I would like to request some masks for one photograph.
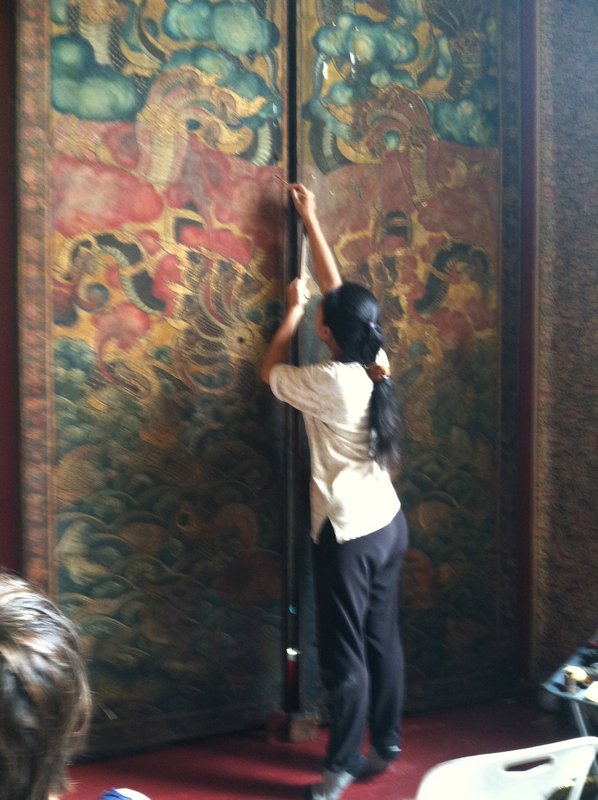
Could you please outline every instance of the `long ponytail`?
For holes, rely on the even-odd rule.
[[[369,419],[371,438],[371,447],[375,460],[387,470],[392,471],[398,468],[400,461],[400,438],[402,425],[394,390],[390,377],[386,376],[374,382],[369,409]]]
[[[361,363],[367,370],[374,384],[369,407],[369,421],[371,452],[374,459],[383,467],[391,471],[399,467],[401,421],[393,385],[385,371],[367,369],[373,366],[377,355],[384,342],[380,321],[379,305],[374,296],[364,286],[346,281],[339,287],[326,294],[322,302],[323,323],[329,327],[342,354],[342,361]]]

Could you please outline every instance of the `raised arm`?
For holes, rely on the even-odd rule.
[[[270,371],[275,364],[285,363],[288,359],[293,338],[304,314],[306,304],[309,300],[309,293],[303,280],[296,278],[287,287],[287,304],[284,316],[265,354],[260,374],[262,380],[269,384]]]
[[[303,221],[306,232],[309,238],[315,272],[315,279],[323,295],[342,284],[342,279],[334,255],[323,234],[316,212],[315,194],[300,183],[289,184],[289,191],[294,204]]]

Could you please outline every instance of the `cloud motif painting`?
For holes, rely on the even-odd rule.
[[[344,274],[366,284],[381,299],[391,365],[405,419],[403,469],[398,484],[413,534],[404,580],[404,636],[409,659],[411,704],[427,705],[429,687],[453,678],[452,697],[484,691],[488,664],[502,665],[512,653],[506,626],[510,607],[497,578],[509,553],[500,529],[497,493],[501,467],[500,392],[503,142],[508,127],[501,118],[500,17],[515,0],[316,0],[302,4],[293,37],[289,4],[267,0],[22,0],[19,10],[22,407],[27,572],[54,592],[84,635],[96,701],[91,747],[100,752],[256,724],[283,702],[286,594],[289,429],[282,411],[257,378],[261,357],[281,312],[284,280],[294,271],[285,189],[275,176],[300,177],[317,192],[322,223]],[[310,333],[301,334],[301,358],[316,350]]]
[[[450,684],[450,697],[470,698],[487,690],[487,671],[495,669],[506,684],[512,671],[513,642],[508,640],[513,601],[503,597],[501,584],[512,573],[510,544],[499,518],[498,490],[501,475],[500,390],[501,185],[498,44],[499,4],[485,0],[389,0],[385,2],[318,4],[306,24],[300,41],[312,43],[312,59],[302,67],[302,175],[319,197],[323,225],[345,274],[367,285],[381,301],[387,336],[386,344],[405,422],[403,466],[397,485],[411,525],[411,547],[406,560],[403,588],[403,626],[409,676],[408,704],[418,708],[432,703],[429,686]],[[302,348],[307,358],[315,349],[306,332]]]
[[[51,377],[48,456],[52,465],[47,510],[53,541],[48,565],[32,556],[27,567],[33,576],[55,586],[60,600],[77,622],[86,643],[96,704],[91,748],[110,750],[115,728],[123,728],[119,746],[130,743],[258,722],[281,702],[284,601],[283,419],[257,378],[257,364],[279,312],[284,247],[284,198],[271,170],[284,168],[281,129],[285,67],[280,32],[285,16],[243,2],[71,0],[52,3],[42,29],[49,66],[47,90],[33,81],[28,90],[48,116],[46,173],[48,178],[47,257],[43,303],[48,310],[46,363]],[[35,4],[24,4],[21,25],[25,39],[39,19]]]

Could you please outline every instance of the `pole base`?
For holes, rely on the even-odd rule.
[[[284,741],[294,743],[316,740],[319,732],[321,723],[319,715],[313,712],[295,712],[273,711],[268,716],[266,722],[266,732],[268,741]]]

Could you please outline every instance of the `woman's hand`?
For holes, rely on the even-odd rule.
[[[315,271],[315,280],[323,296],[343,283],[334,255],[323,234],[316,212],[316,201],[314,193],[301,183],[290,183],[289,192],[296,209],[303,221],[311,246],[313,264]]]
[[[316,221],[316,202],[314,193],[301,183],[290,183],[288,189],[296,209],[307,226]]]
[[[306,305],[309,300],[310,296],[305,279],[295,278],[289,285],[287,289],[287,306],[285,314],[266,351],[260,374],[263,381],[269,383],[270,372],[273,366],[287,361],[293,337],[302,319]]]
[[[305,279],[295,278],[290,283],[287,288],[287,309],[292,309],[296,308],[303,312],[310,298],[310,293],[307,287],[307,282]]]

